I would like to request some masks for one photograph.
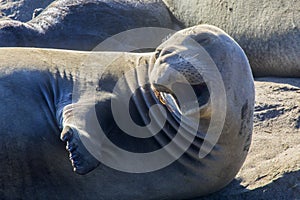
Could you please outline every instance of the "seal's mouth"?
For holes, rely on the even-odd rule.
[[[166,105],[172,111],[178,112],[182,115],[199,118],[202,117],[208,117],[210,109],[210,95],[209,90],[206,84],[204,83],[193,85],[189,85],[185,83],[175,83],[172,85],[172,89],[168,88],[163,85],[157,84],[152,84],[152,88],[156,96],[162,104]],[[196,98],[191,98],[189,94],[186,93],[188,87],[192,87],[194,94],[190,94],[196,96]],[[175,92],[173,91],[173,87],[177,91]],[[181,101],[179,101],[179,96],[181,97]]]

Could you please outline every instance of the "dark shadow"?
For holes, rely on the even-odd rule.
[[[228,186],[218,192],[208,196],[200,198],[192,199],[195,200],[235,200],[241,200],[239,199],[248,200],[254,199],[256,200],[260,199],[265,200],[263,199],[282,200],[293,200],[300,199],[300,169],[299,171],[287,173],[281,177],[267,185],[263,187],[257,188],[253,190],[249,190],[244,187],[240,184],[241,181],[236,179],[231,182]]]
[[[296,126],[294,126],[298,129],[300,129],[300,116],[299,116],[296,122]]]

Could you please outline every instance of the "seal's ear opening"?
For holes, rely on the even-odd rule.
[[[77,131],[76,128],[72,128],[68,126],[67,126],[63,128],[61,135],[61,140],[67,143],[66,148],[69,153],[69,158],[72,164],[74,172],[78,173],[76,174],[84,175],[88,173],[93,170],[100,164],[99,161],[90,154],[81,141]]]

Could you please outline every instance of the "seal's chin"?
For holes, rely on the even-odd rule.
[[[184,97],[187,95],[185,90],[186,84],[181,83],[177,83],[172,86],[176,87],[176,94],[170,89],[162,85],[156,84],[152,84],[152,89],[157,97],[161,103],[167,106],[172,112],[189,117],[200,118],[209,118],[211,115],[211,108],[209,91],[207,85],[204,83],[196,85],[192,85],[188,86],[192,88],[197,98],[183,98],[183,101],[179,102],[178,97],[175,95],[180,95]]]
[[[99,161],[92,156],[86,149],[81,141],[77,132],[77,131],[68,127],[66,128],[65,128],[61,134],[61,139],[66,142],[67,142],[66,148],[69,153],[69,158],[72,164],[73,168],[73,170],[77,173],[82,175],[86,174],[94,169],[99,165]]]

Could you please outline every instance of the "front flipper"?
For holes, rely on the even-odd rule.
[[[61,140],[62,140],[67,143],[66,148],[69,152],[69,159],[71,160],[74,171],[79,174],[83,175],[91,171],[96,168],[99,164],[99,161],[91,155],[85,147],[80,138],[76,129],[75,128],[71,128],[67,126],[63,130],[61,134]]]

